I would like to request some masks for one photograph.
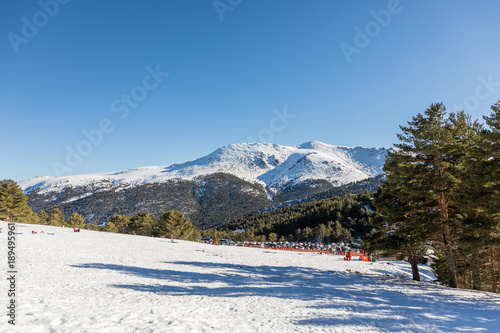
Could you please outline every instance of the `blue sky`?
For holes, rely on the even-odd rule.
[[[499,1],[335,1],[249,0],[96,1],[61,0],[21,1],[7,0],[0,3],[0,121],[2,125],[0,177],[18,180],[41,175],[53,176],[123,170],[140,166],[172,164],[200,157],[222,146],[238,142],[264,141],[287,145],[295,145],[314,140],[337,145],[376,147],[390,147],[397,139],[398,128],[434,102],[444,102],[449,110],[464,109],[477,118],[490,113],[490,106],[500,99],[500,26],[498,22]]]

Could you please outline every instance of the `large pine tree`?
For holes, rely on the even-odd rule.
[[[114,215],[110,220],[108,223],[112,223],[112,225],[110,228],[114,230],[114,227],[116,227],[116,232],[121,233],[130,233],[132,232],[130,228],[129,229],[130,220],[127,216],[121,215]]]
[[[422,114],[417,115],[408,125],[400,127],[403,133],[398,135],[400,142],[395,145],[396,150],[388,155],[384,168],[386,179],[381,187],[381,194],[374,203],[380,216],[373,224],[374,229],[367,239],[368,246],[377,249],[381,249],[387,253],[408,254],[407,258],[422,256],[426,245],[433,244],[437,257],[434,267],[438,278],[450,286],[496,291],[499,282],[498,253],[500,242],[499,212],[500,204],[499,188],[500,184],[500,108],[498,103],[493,106],[491,116],[485,118],[488,129],[484,128],[463,111],[447,115],[444,106],[440,103],[433,104]],[[483,280],[487,282],[484,288]]]
[[[82,228],[86,225],[85,224],[84,218],[78,213],[76,212],[72,214],[68,220],[69,227],[70,226],[78,228]]]
[[[385,213],[388,222],[399,221],[395,234],[398,240],[408,242],[401,247],[409,249],[418,249],[420,245],[430,242],[442,246],[445,257],[448,276],[447,282],[450,287],[458,288],[457,263],[457,233],[459,229],[458,222],[454,215],[456,211],[456,204],[453,200],[453,195],[460,184],[460,171],[461,166],[459,162],[462,153],[457,146],[458,141],[455,135],[457,130],[453,121],[454,115],[448,118],[445,107],[441,102],[431,105],[425,112],[414,117],[408,126],[401,126],[402,134],[398,134],[399,143],[395,145],[397,151],[386,165],[387,178],[386,185],[382,187],[382,198],[379,202],[379,208]]]
[[[487,153],[488,164],[487,165],[487,172],[489,175],[486,180],[485,186],[492,192],[492,199],[487,207],[487,210],[491,217],[496,219],[498,221],[500,213],[500,100],[496,104],[491,107],[492,111],[490,117],[484,117],[489,130],[484,133],[484,146]]]
[[[487,174],[485,186],[491,195],[485,208],[485,213],[487,217],[491,231],[488,238],[488,248],[484,250],[489,251],[489,260],[483,264],[490,269],[486,279],[490,282],[487,290],[498,292],[500,289],[500,101],[491,107],[492,111],[490,116],[485,118],[488,129],[484,134],[484,146],[487,153]]]
[[[387,176],[386,180],[381,187],[381,193],[374,202],[378,215],[372,223],[374,228],[364,239],[366,250],[387,255],[395,255],[407,261],[411,264],[413,280],[419,281],[420,277],[417,264],[425,262],[426,248],[424,244],[431,236],[432,226],[432,216],[426,208],[426,191],[421,187],[425,184],[411,181],[424,171],[423,164],[415,163],[415,156],[401,150],[396,150],[387,154],[384,170]]]
[[[165,213],[158,219],[157,228],[160,237],[169,237],[172,235],[176,238],[186,240],[194,240],[199,238],[199,230],[194,227],[190,220],[185,218],[181,212],[174,210],[172,210]]]
[[[65,218],[60,209],[56,208],[54,208],[51,212],[49,216],[49,225],[54,226],[64,226],[65,220]]]
[[[0,218],[7,218],[11,221],[22,222],[29,222],[32,216],[32,211],[27,205],[27,198],[18,184],[14,181],[9,179],[4,180],[0,181]]]
[[[448,128],[452,136],[452,142],[447,147],[446,154],[454,157],[452,161],[453,167],[448,169],[458,184],[446,193],[455,206],[453,220],[459,223],[454,223],[455,232],[457,236],[457,254],[459,262],[459,275],[463,276],[464,270],[472,270],[474,289],[480,289],[479,261],[482,235],[486,228],[482,228],[484,217],[482,213],[484,200],[488,200],[487,195],[483,190],[483,180],[484,170],[483,165],[484,155],[480,151],[483,127],[462,111],[455,114],[450,114]],[[464,282],[457,281],[463,286]]]
[[[141,235],[151,236],[154,230],[156,222],[155,217],[151,213],[141,212],[131,218],[129,224],[129,229],[133,230],[136,234]]]
[[[38,223],[44,225],[50,224],[49,223],[49,215],[43,210],[41,210],[36,213],[38,217]]]

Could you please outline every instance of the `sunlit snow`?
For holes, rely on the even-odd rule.
[[[71,229],[34,225],[17,225],[17,237],[18,285],[16,330],[7,323],[7,315],[0,322],[0,332],[276,332],[439,332],[482,331],[497,332],[500,325],[500,294],[451,289],[432,283],[433,275],[427,266],[421,266],[422,282],[415,282],[394,276],[411,276],[409,264],[400,262],[346,262],[339,256],[226,246],[219,246],[181,241],[174,243],[164,239],[83,230],[75,234]],[[6,223],[0,222],[4,232],[0,234],[2,244],[6,243]],[[7,281],[2,277],[5,294]]]

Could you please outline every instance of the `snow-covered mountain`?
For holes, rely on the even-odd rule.
[[[195,160],[179,164],[164,166],[141,167],[123,171],[72,176],[54,177],[36,177],[24,180],[18,183],[28,194],[35,191],[39,194],[47,194],[51,192],[58,192],[67,187],[85,187],[90,191],[81,195],[90,194],[100,190],[107,190],[112,188],[121,189],[149,183],[160,183],[174,179],[190,180],[198,177],[221,173],[233,175],[245,181],[263,186],[271,196],[286,187],[310,180],[325,180],[335,186],[339,186],[377,176],[382,173],[382,169],[388,148],[369,148],[336,146],[314,141],[297,146],[286,146],[264,143],[234,144],[218,149],[210,154]]]
[[[210,226],[238,216],[284,203],[294,202],[313,197],[318,198],[346,194],[344,185],[355,183],[356,192],[377,187],[376,181],[368,184],[362,184],[381,174],[388,149],[334,146],[314,141],[297,146],[286,146],[264,143],[233,144],[216,150],[208,155],[192,161],[168,166],[141,167],[123,171],[59,177],[35,177],[18,182],[28,196],[29,204],[35,211],[59,208],[68,216],[74,212],[80,213],[88,222],[103,223],[115,214],[133,215],[146,210],[157,216],[169,209],[176,209],[190,216],[193,221],[201,226]]]

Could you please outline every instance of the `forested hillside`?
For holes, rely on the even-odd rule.
[[[350,242],[370,231],[370,224],[375,214],[371,205],[372,195],[367,194],[349,195],[298,204],[281,208],[271,211],[250,214],[231,221],[213,230],[206,233],[207,237],[218,232],[218,237],[240,240],[259,241],[293,241]]]

